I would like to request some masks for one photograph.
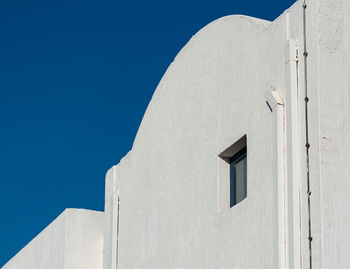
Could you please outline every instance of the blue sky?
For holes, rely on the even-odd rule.
[[[104,177],[108,168],[117,163],[130,149],[145,110],[157,85],[166,69],[178,52],[199,29],[217,18],[232,14],[243,14],[269,20],[273,20],[294,2],[294,0],[198,1],[185,0],[171,1],[121,1],[73,0],[50,1],[13,0],[0,2],[0,213],[0,266],[12,257],[66,208],[82,208],[104,210]]]

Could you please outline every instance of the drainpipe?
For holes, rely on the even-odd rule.
[[[265,94],[266,102],[270,110],[273,114],[274,120],[274,131],[276,144],[275,151],[275,157],[277,189],[277,218],[278,240],[278,269],[286,269],[287,263],[287,254],[286,245],[287,241],[286,232],[286,220],[287,216],[286,205],[286,199],[285,190],[286,186],[285,179],[285,109],[284,103],[280,95],[275,89],[271,89],[270,91]]]

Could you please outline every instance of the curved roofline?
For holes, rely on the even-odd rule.
[[[249,16],[237,14],[229,15],[221,17],[209,23],[195,33],[181,49],[177,54],[174,59],[169,65],[155,89],[150,102],[149,102],[135,136],[131,150],[134,148],[136,140],[137,140],[140,129],[141,129],[150,106],[153,100],[159,86],[163,81],[170,68],[172,67],[177,58],[181,56],[183,51],[192,43],[195,38],[200,38],[200,35],[219,23],[228,20],[233,20],[249,22],[253,24],[258,28],[266,29],[273,22],[271,21],[265,20]]]
[[[224,20],[232,18],[237,18],[244,19],[248,21],[254,22],[262,25],[267,26],[273,22],[271,21],[270,21],[258,18],[245,15],[241,14],[233,14],[231,15],[227,15],[216,19],[209,23],[199,30],[196,34],[204,30],[209,26],[211,26],[211,25],[221,21]]]
[[[262,27],[266,29],[272,22],[272,21],[265,20],[245,15],[238,14],[234,14],[232,15],[227,15],[216,19],[206,25],[196,32],[188,41],[179,51],[176,55],[173,62],[169,64],[168,68],[169,68],[176,59],[179,55],[180,56],[182,51],[191,43],[193,39],[199,37],[201,33],[205,32],[206,31],[216,24],[220,23],[223,21],[230,19],[242,19],[243,21],[247,21],[252,23],[256,25],[258,27]],[[168,69],[167,69],[164,73],[164,74],[157,86],[157,88],[166,73]]]

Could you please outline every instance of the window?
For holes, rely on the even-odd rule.
[[[230,160],[230,207],[231,207],[238,203],[247,197],[247,160],[246,147],[239,152],[233,156]]]
[[[247,139],[245,135],[236,142],[221,153],[218,157],[218,172],[217,176],[218,184],[218,212],[221,213],[226,210],[234,206],[243,200],[247,197]]]

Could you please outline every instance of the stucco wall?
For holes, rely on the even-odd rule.
[[[7,269],[63,269],[95,269],[102,268],[103,246],[103,213],[88,210],[76,209],[66,209],[65,211],[16,255],[2,268]]]
[[[344,0],[307,1],[306,22],[308,109],[306,114],[304,97],[306,96],[304,58],[303,1],[298,1],[272,23],[241,16],[229,16],[215,21],[196,34],[182,50],[169,67],[158,87],[146,112],[131,151],[109,174],[112,193],[105,197],[120,197],[119,234],[115,230],[116,224],[111,219],[113,234],[111,241],[118,239],[118,247],[113,250],[120,268],[278,268],[278,210],[276,147],[276,120],[267,109],[263,96],[271,87],[276,88],[284,103],[284,149],[285,158],[282,163],[285,175],[285,192],[283,200],[285,239],[285,266],[292,268],[308,268],[310,262],[307,181],[306,130],[310,144],[310,165],[312,260],[313,268],[350,268],[349,248],[350,234],[350,183],[348,179],[350,175],[350,143],[347,139],[350,129],[349,111],[350,59],[350,4]],[[217,155],[245,134],[248,140],[248,198],[220,215],[217,210]]]
[[[131,151],[115,166],[107,172],[106,183],[105,214],[76,210],[67,210],[10,261],[4,268],[102,268],[102,233],[104,233],[104,269],[147,268],[294,268],[308,268],[310,263],[307,183],[306,130],[311,145],[309,158],[311,199],[312,268],[350,268],[350,165],[350,143],[347,138],[350,134],[350,4],[345,0],[306,1],[306,41],[308,55],[304,57],[303,1],[298,1],[273,22],[269,22],[243,16],[228,16],[215,21],[198,32],[178,54],[160,82],[144,116]],[[248,184],[247,198],[232,208],[218,212],[218,155],[243,136],[247,135]],[[266,104],[271,88],[278,99],[279,107],[270,110]],[[305,59],[307,59],[308,111],[305,110]]]
[[[55,269],[64,268],[64,260],[65,250],[64,246],[65,238],[65,212],[60,215],[46,228],[18,253],[7,263],[3,267],[3,269],[35,268],[42,269],[47,268],[51,268]]]
[[[312,112],[310,121],[312,140],[310,149],[313,155],[312,172],[314,193],[319,192],[319,199],[313,199],[313,203],[319,206],[321,227],[314,227],[320,232],[322,247],[321,251],[322,257],[318,256],[323,261],[323,268],[350,268],[350,172],[350,143],[349,139],[350,129],[350,2],[346,0],[320,0],[309,4],[307,12],[309,18],[310,40],[310,66],[312,74],[310,92],[310,108]]]
[[[118,268],[278,268],[277,217],[277,196],[273,155],[273,117],[265,102],[264,94],[273,84],[284,96],[285,72],[286,20],[283,15],[272,27],[268,22],[242,16],[228,16],[212,23],[197,33],[182,50],[168,69],[157,89],[148,108],[136,137],[132,151],[123,159],[116,170],[116,177],[120,183],[120,218]],[[217,156],[241,137],[247,134],[248,166],[248,198],[220,215],[217,209]]]

